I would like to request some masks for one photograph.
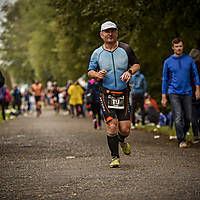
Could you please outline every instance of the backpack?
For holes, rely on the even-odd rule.
[[[89,89],[88,93],[86,95],[86,104],[88,105],[94,103],[95,103],[95,95],[93,89]]]
[[[0,89],[4,84],[5,80],[1,72],[0,73]]]

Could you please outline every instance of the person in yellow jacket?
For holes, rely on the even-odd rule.
[[[83,97],[84,91],[82,87],[80,85],[78,81],[75,81],[74,84],[71,85],[68,90],[68,93],[70,97],[69,102],[71,109],[71,113],[73,118],[75,114],[74,113],[74,108],[76,108],[76,114],[77,118],[81,113],[85,118],[85,114],[83,110]]]

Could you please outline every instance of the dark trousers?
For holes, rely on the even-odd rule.
[[[0,99],[0,103],[1,107],[2,115],[3,120],[5,120],[5,110],[6,104],[5,99]]]
[[[145,117],[144,102],[144,95],[143,93],[141,94],[136,94],[132,95],[132,107],[131,105],[132,109],[132,124],[135,125],[135,113],[137,108],[139,107],[141,108],[142,120],[142,125],[146,124],[145,123]]]
[[[71,113],[73,117],[74,115],[74,108],[75,106],[76,110],[77,117],[82,114],[85,118],[85,112],[84,114],[83,106],[80,104],[76,104],[78,105],[70,105],[71,109]]]
[[[169,97],[171,105],[172,110],[172,114],[174,118],[174,120],[176,131],[178,141],[178,145],[179,144],[184,141],[186,141],[185,137],[187,132],[189,129],[191,120],[192,120],[192,96],[174,94],[170,94]]]
[[[13,108],[15,109],[17,105],[17,109],[20,113],[21,111],[21,101],[15,100],[13,102]]]
[[[192,128],[194,137],[197,137],[199,135],[200,129],[200,100],[198,101],[197,101],[194,99],[193,98],[192,105]]]
[[[101,115],[101,111],[100,104],[98,103],[94,104],[91,104],[91,109],[93,113],[93,114],[92,118],[95,119],[96,119],[96,115],[98,118],[98,125],[101,126],[101,122],[102,118]]]

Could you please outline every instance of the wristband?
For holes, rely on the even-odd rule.
[[[133,73],[131,69],[128,69],[128,71],[132,76],[133,74]]]

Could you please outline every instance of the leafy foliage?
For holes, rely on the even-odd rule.
[[[191,48],[195,47],[200,40],[200,23],[199,16],[200,0],[133,0],[119,0],[115,1],[111,0],[48,0],[18,0],[12,5],[7,4],[2,8],[6,15],[6,20],[2,23],[4,30],[1,36],[1,40],[2,44],[1,51],[3,63],[2,65],[6,70],[11,71],[16,82],[26,82],[31,83],[35,77],[45,84],[49,80],[54,80],[63,85],[70,79],[76,79],[87,72],[88,64],[92,51],[97,47],[102,44],[99,34],[100,24],[107,20],[111,20],[116,22],[119,28],[119,40],[129,43],[134,50],[142,66],[142,72],[146,75],[148,86],[148,91],[160,102],[162,67],[163,62],[172,52],[170,43],[173,38],[179,36],[185,41],[185,52],[188,53]]]

